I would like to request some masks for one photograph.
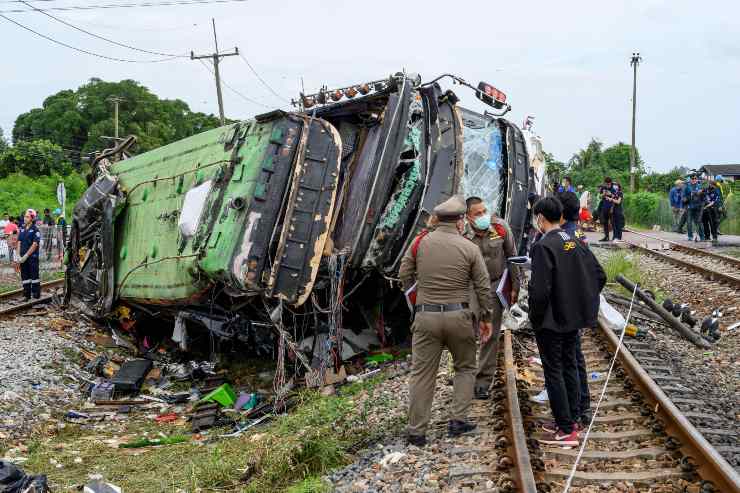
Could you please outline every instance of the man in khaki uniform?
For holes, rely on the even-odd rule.
[[[464,236],[475,244],[481,251],[491,283],[492,308],[492,334],[490,339],[481,346],[475,385],[475,399],[487,399],[491,396],[489,389],[492,383],[497,363],[497,354],[500,338],[503,307],[496,293],[501,278],[506,268],[506,259],[516,255],[512,232],[505,220],[489,213],[483,200],[478,197],[470,197],[466,200],[467,210],[466,214],[467,222]],[[512,286],[510,294],[512,302],[516,300],[519,290],[519,282],[518,273],[513,267],[509,273],[512,280]]]
[[[402,259],[399,275],[405,292],[416,282],[417,296],[415,307],[415,318],[412,328],[412,366],[410,378],[410,399],[407,441],[420,447],[426,444],[425,434],[430,418],[437,375],[443,346],[447,347],[452,354],[455,373],[452,408],[448,428],[449,436],[456,436],[474,429],[476,425],[466,420],[473,393],[476,368],[476,332],[469,304],[471,282],[474,287],[483,315],[481,325],[481,341],[487,340],[491,333],[490,314],[492,303],[490,283],[483,259],[478,248],[460,235],[464,227],[465,202],[459,197],[453,197],[434,208],[434,214],[438,221],[435,230],[415,240]]]

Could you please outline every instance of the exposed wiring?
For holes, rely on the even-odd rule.
[[[221,164],[226,164],[230,162],[230,160],[221,160],[210,163],[173,175],[164,177],[160,177],[140,182],[135,185],[130,189],[125,192],[129,195],[140,186],[150,183],[173,179],[213,166]]]
[[[272,106],[266,105],[246,96],[228,84],[221,75],[220,79],[222,84],[227,88],[246,101],[253,104],[263,107],[267,109],[272,109]],[[202,65],[212,74],[214,74],[213,69],[202,60],[199,59]]]
[[[122,47],[136,51],[149,54],[174,58],[189,58],[189,55],[180,55],[169,53],[165,53],[142,49],[101,36],[74,25],[43,10],[38,8],[24,0],[18,0],[19,2],[52,19],[67,26],[96,38],[113,44]]]
[[[164,257],[155,261],[147,262],[143,262],[137,265],[128,271],[119,284],[118,283],[117,289],[120,293],[129,277],[132,273],[140,268],[145,267],[163,262],[169,260],[174,260],[198,257],[200,254],[193,254],[189,255],[179,256],[174,256]]]
[[[112,61],[131,63],[155,63],[174,60],[175,57],[153,60],[136,60],[113,57],[93,52],[73,46],[41,33],[4,15],[0,11],[0,17],[36,35],[53,43],[85,54]]]

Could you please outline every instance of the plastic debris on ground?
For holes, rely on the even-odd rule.
[[[605,327],[617,333],[621,333],[626,323],[626,321],[622,315],[607,302],[606,298],[602,295],[600,295],[600,301],[598,317],[599,322]]]
[[[170,445],[187,442],[189,438],[183,435],[173,435],[154,439],[144,438],[133,441],[132,442],[122,443],[117,446],[120,448],[137,448],[166,445]]]
[[[208,402],[210,401],[215,402],[225,407],[233,407],[236,400],[236,396],[234,390],[228,383],[224,383],[201,398],[200,402]]]
[[[136,392],[140,389],[145,377],[153,366],[152,361],[145,359],[133,359],[122,364],[119,370],[111,380],[111,382],[119,392]]]
[[[364,359],[368,363],[375,363],[377,364],[391,361],[395,358],[391,354],[385,353],[381,353],[369,356]]]
[[[14,464],[0,459],[0,485],[3,493],[24,493],[28,491],[36,493],[43,493],[49,491],[46,475],[37,475],[35,476],[26,474],[21,468]]]
[[[102,475],[90,475],[90,481],[84,486],[83,493],[122,493],[122,489],[119,487],[110,483],[104,482]]]

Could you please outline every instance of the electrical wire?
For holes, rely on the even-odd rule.
[[[126,8],[156,7],[165,6],[192,5],[210,4],[239,3],[250,1],[248,0],[191,0],[185,1],[174,0],[170,1],[133,3],[104,4],[96,5],[80,5],[56,7],[50,7],[41,9],[47,11],[68,11],[91,10],[105,9]],[[33,12],[33,9],[10,9],[1,11],[0,14],[19,13]]]
[[[231,86],[220,76],[221,83],[226,87],[246,101],[250,103],[258,105],[267,109],[272,109],[272,106],[266,105],[246,96]],[[213,69],[202,60],[198,59],[199,62],[213,75],[215,75]]]
[[[189,58],[189,55],[179,55],[175,54],[158,52],[139,48],[104,37],[91,32],[72,24],[49,13],[43,10],[38,8],[24,0],[17,0],[21,3],[31,8],[35,11],[67,26],[93,37],[121,47],[144,53],[161,56],[175,58]]]
[[[113,57],[97,53],[73,46],[45,35],[0,13],[0,18],[4,19],[30,32],[55,44],[86,54],[100,58],[112,61],[131,63],[155,63],[173,60],[173,57],[155,60],[136,60]]]
[[[258,73],[242,53],[239,53],[239,57],[244,61],[255,76],[273,95],[282,101],[287,102],[285,103],[290,103],[290,101],[276,92]]]

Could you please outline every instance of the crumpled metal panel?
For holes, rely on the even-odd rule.
[[[500,127],[497,120],[463,109],[462,114],[464,126],[464,151],[465,171],[463,187],[465,197],[476,196],[481,197],[491,210],[503,216],[506,196],[503,184],[506,172],[506,164],[504,160],[504,150],[505,136]]]
[[[296,162],[282,230],[268,286],[270,295],[300,306],[310,294],[319,266],[327,237],[336,195],[341,153],[341,139],[337,130],[332,125],[322,120],[307,117],[302,134],[302,153]]]
[[[506,156],[507,160],[506,199],[504,215],[511,228],[516,246],[518,246],[525,228],[526,221],[529,189],[529,159],[525,140],[521,131],[515,124],[503,119],[499,119],[506,130]]]
[[[419,199],[426,185],[426,143],[424,138],[424,114],[422,102],[415,99],[410,104],[408,121],[395,175],[396,179],[391,196],[381,215],[362,264],[362,268],[380,268],[384,270],[387,264],[393,261],[402,247],[415,217],[410,217],[418,208]]]
[[[65,279],[65,302],[69,303],[73,297],[80,302],[80,308],[90,316],[99,317],[108,314],[111,310],[115,292],[115,277],[114,224],[115,218],[126,199],[119,189],[118,179],[108,175],[102,175],[88,188],[74,208]]]

